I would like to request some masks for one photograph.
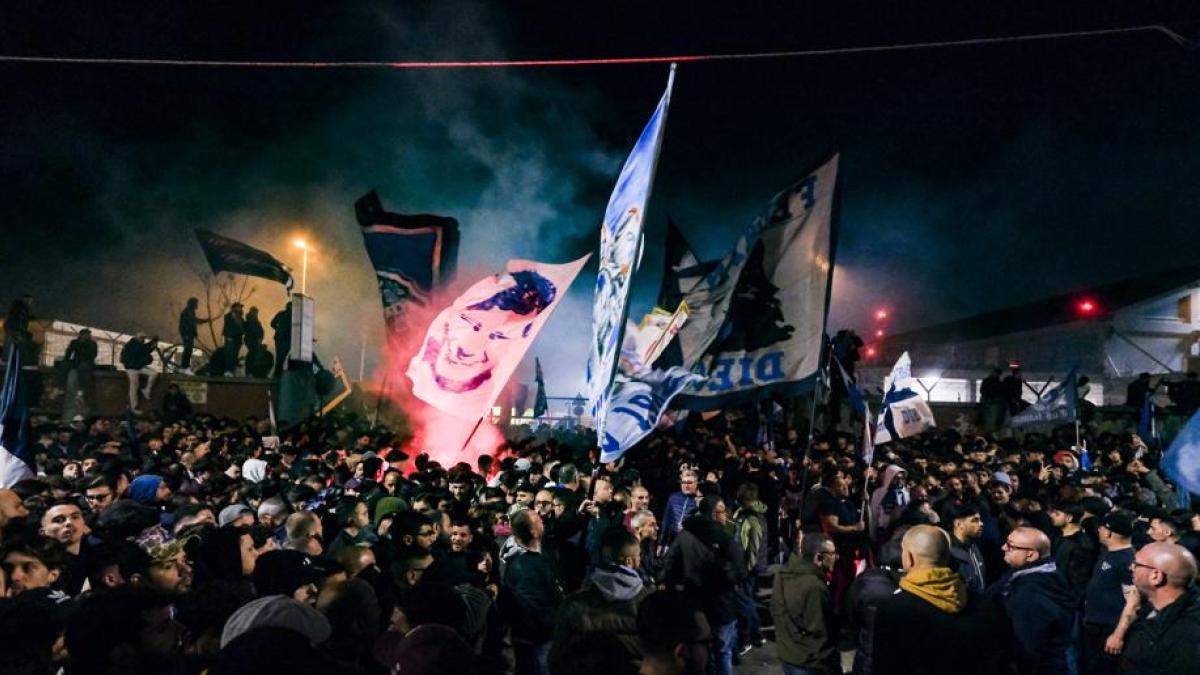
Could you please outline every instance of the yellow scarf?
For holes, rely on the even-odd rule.
[[[967,590],[964,581],[953,571],[946,567],[932,567],[915,570],[910,570],[900,581],[901,588],[932,604],[940,610],[950,613],[959,613],[967,605]]]

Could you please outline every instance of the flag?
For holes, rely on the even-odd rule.
[[[666,370],[656,370],[635,378],[617,377],[608,400],[609,408],[603,436],[600,440],[601,454],[600,461],[606,463],[615,461],[653,430],[669,402],[687,386],[702,379],[683,367],[673,367]]]
[[[1072,369],[1062,383],[1041,396],[1039,400],[1020,413],[1010,418],[1009,422],[1010,426],[1024,426],[1042,424],[1056,424],[1074,421],[1077,417],[1078,406],[1077,397],[1077,377],[1076,370]]]
[[[1148,393],[1145,397],[1140,414],[1137,429],[1137,433],[1140,438],[1151,447],[1157,447],[1158,443],[1154,410],[1153,396]]]
[[[356,217],[362,229],[364,246],[374,269],[383,305],[385,322],[389,339],[395,339],[402,331],[412,329],[403,324],[408,303],[426,304],[430,290],[453,275],[456,264],[459,239],[459,222],[453,218],[428,214],[407,215],[386,212],[376,192],[371,191],[355,202]]]
[[[876,424],[873,444],[876,446],[894,440],[913,436],[935,426],[932,411],[926,401],[919,396],[913,388],[910,358],[907,351],[900,356],[884,383],[884,397],[879,418]]]
[[[438,315],[430,325],[422,345],[412,358],[407,370],[416,396],[430,405],[458,417],[474,421],[487,414],[537,335],[590,255],[566,264],[548,264],[522,260],[509,260],[505,272],[489,276],[477,282]]]
[[[856,414],[867,416],[869,412],[864,398],[854,379],[850,377],[840,361],[836,356],[831,358],[837,366],[841,377],[846,389],[848,401]]]
[[[35,470],[31,447],[31,429],[29,408],[23,385],[19,349],[13,346],[9,348],[3,387],[0,391],[0,488],[10,488],[21,480],[35,477]]]
[[[618,367],[628,309],[627,302],[633,276],[639,264],[643,241],[642,226],[656,166],[672,90],[675,69],[672,65],[665,92],[623,166],[607,205],[601,229],[599,268],[594,292],[591,351],[587,367],[587,396],[598,439],[603,439],[607,397]]]
[[[834,155],[816,170],[779,193],[771,201],[766,212],[743,233],[734,248],[706,278],[685,296],[691,316],[678,334],[684,364],[707,378],[680,397],[680,406],[697,411],[728,407],[776,393],[790,395],[811,389],[818,375],[824,335],[834,251],[834,199],[839,156]]]
[[[688,292],[719,264],[719,260],[701,261],[682,232],[673,219],[668,218],[665,246],[663,279],[660,288],[657,304],[661,307],[678,306]]]
[[[534,418],[539,418],[547,412],[548,408],[548,403],[545,388],[543,372],[539,359],[535,358],[535,380],[536,388],[533,415]]]
[[[200,229],[195,229],[194,232],[213,273],[226,272],[264,278],[284,284],[290,290],[293,284],[290,268],[266,252],[233,239]]]
[[[861,442],[861,455],[865,466],[869,467],[873,461],[874,444],[872,436],[874,423],[869,409],[864,400],[864,423],[863,436]]]
[[[1173,441],[1161,461],[1164,472],[1177,484],[1192,494],[1200,495],[1200,413],[1196,413],[1185,425]],[[1184,501],[1181,494],[1180,503]]]
[[[335,355],[332,366],[332,372],[335,381],[333,389],[326,397],[319,414],[323,416],[329,413],[351,395],[352,391],[352,385],[341,361],[339,357]]]
[[[644,315],[640,324],[628,323],[621,355],[620,372],[630,376],[649,370],[671,342],[687,319],[688,311],[686,303],[681,303],[673,313],[658,307]]]

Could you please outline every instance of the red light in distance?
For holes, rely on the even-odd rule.
[[[871,358],[876,355],[876,349],[872,346],[868,346],[865,351],[866,357]]]
[[[1078,311],[1080,314],[1089,315],[1095,314],[1098,310],[1098,306],[1096,302],[1090,299],[1085,298],[1085,299],[1079,301],[1076,306]]]
[[[888,318],[888,311],[885,309],[879,309],[875,314],[875,318],[878,320],[883,320]]]

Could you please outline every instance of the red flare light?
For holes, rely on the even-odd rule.
[[[1090,316],[1096,314],[1099,309],[1098,304],[1092,299],[1084,298],[1077,303],[1076,308],[1079,314]]]

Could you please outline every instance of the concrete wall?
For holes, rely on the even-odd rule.
[[[250,378],[209,378],[174,375],[160,375],[157,379],[149,401],[140,401],[139,406],[142,411],[161,411],[162,403],[168,384],[177,383],[193,403],[194,411],[241,420],[251,416],[261,418],[268,416],[268,396],[277,397],[275,381]],[[94,373],[94,385],[83,414],[103,416],[123,416],[128,406],[128,379],[124,371],[99,370]],[[40,391],[38,412],[57,419],[66,412],[68,418],[76,413],[76,408],[65,408],[67,389],[66,374],[59,369],[42,368],[36,373],[29,372],[39,381]]]

